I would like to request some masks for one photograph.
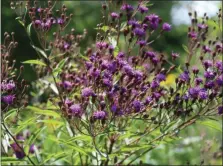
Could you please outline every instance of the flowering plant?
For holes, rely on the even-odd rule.
[[[11,148],[20,162],[34,165],[51,164],[57,161],[64,165],[84,164],[109,165],[134,164],[145,155],[163,143],[179,138],[178,133],[185,128],[204,118],[213,118],[223,113],[222,99],[223,67],[221,56],[223,50],[222,39],[219,34],[215,41],[211,41],[209,20],[206,15],[201,19],[197,18],[197,13],[190,14],[192,23],[188,30],[188,44],[183,46],[187,54],[186,62],[179,66],[174,62],[182,56],[175,52],[165,54],[152,49],[152,44],[158,41],[163,34],[171,32],[172,26],[164,21],[159,16],[150,12],[150,2],[140,1],[134,6],[124,2],[120,3],[110,2],[102,4],[102,21],[97,27],[97,36],[93,44],[87,48],[81,48],[81,43],[87,35],[87,30],[83,30],[83,34],[77,34],[73,28],[67,33],[73,15],[68,13],[67,7],[63,5],[57,9],[56,1],[49,1],[45,4],[38,2],[27,1],[25,5],[21,2],[11,2],[11,9],[22,11],[17,19],[25,29],[29,37],[31,45],[38,55],[39,59],[24,61],[23,64],[31,64],[35,69],[39,78],[30,84],[33,89],[46,93],[48,99],[40,105],[39,95],[32,95],[35,102],[27,103],[29,96],[27,91],[28,85],[20,77],[25,67],[21,66],[18,72],[14,68],[14,63],[9,60],[12,49],[18,45],[14,40],[14,33],[5,33],[5,43],[1,46],[2,72],[1,91],[3,136],[9,140]],[[179,72],[178,77],[169,83],[169,78],[173,72]],[[36,122],[38,126],[32,131],[28,130],[28,126],[34,126]],[[33,40],[34,34],[38,38],[39,46]],[[220,24],[222,17],[219,9],[218,18]],[[54,154],[48,154],[48,148],[53,149]],[[8,127],[13,120],[13,127]],[[13,158],[6,157],[6,161]],[[45,144],[46,140],[50,145]]]

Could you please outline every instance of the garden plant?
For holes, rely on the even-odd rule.
[[[222,101],[223,71],[222,55],[223,51],[222,28],[222,12],[220,8],[216,13],[216,17],[210,19],[205,12],[203,17],[198,17],[196,11],[188,13],[191,19],[191,24],[188,28],[188,32],[184,34],[187,38],[187,42],[181,47],[186,54],[182,55],[176,51],[168,52],[161,52],[153,48],[153,44],[159,42],[165,34],[170,33],[173,27],[157,14],[150,11],[153,7],[153,2],[147,1],[108,1],[98,2],[101,7],[101,16],[96,27],[85,27],[81,34],[76,32],[75,26],[71,25],[71,20],[75,20],[75,15],[69,12],[69,7],[61,1],[12,1],[8,7],[17,15],[16,19],[18,24],[23,27],[32,48],[36,51],[38,58],[17,62],[16,58],[16,49],[23,44],[16,41],[16,32],[4,32],[1,45],[1,153],[3,165],[127,165],[150,164],[146,156],[161,145],[169,144],[182,138],[178,135],[189,126],[202,122],[208,119],[212,122],[220,121],[223,111]],[[32,67],[38,78],[34,81],[27,81],[22,77],[27,65]],[[89,43],[85,48],[81,45],[88,35],[88,30],[93,28],[97,33],[90,45]],[[178,73],[175,77],[171,77],[172,73]],[[177,63],[182,58],[186,60]]]

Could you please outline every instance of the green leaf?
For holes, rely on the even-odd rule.
[[[5,121],[11,116],[15,114],[17,110],[18,109],[13,109],[9,110],[9,111],[5,113],[4,118]]]
[[[47,59],[47,54],[41,49],[31,44],[32,47],[45,58]]]
[[[85,141],[91,141],[91,137],[86,135],[80,135],[78,136],[72,137],[71,139],[67,140],[67,143],[73,142],[74,141],[78,141],[76,140],[80,141],[78,140]]]
[[[53,70],[53,74],[56,76],[63,71],[62,70],[62,69],[66,62],[68,58],[64,59],[62,59],[57,65],[55,69]]]
[[[56,120],[50,119],[48,120],[37,120],[37,123],[47,123],[55,125],[59,125],[59,126],[64,124],[64,122]]]
[[[30,23],[27,27],[27,32],[28,36],[31,36],[31,31],[32,23]]]
[[[20,23],[24,28],[25,26],[24,22],[23,22],[21,17],[18,17],[14,20],[18,20],[19,24]]]
[[[35,121],[37,117],[34,117],[30,118],[25,121],[19,123],[19,127],[17,127],[15,133],[19,133],[20,132],[24,129],[29,125],[34,124]]]
[[[42,131],[46,129],[46,126],[44,126],[44,127],[39,129],[31,135],[31,136],[28,141],[28,145],[32,145],[35,141]]]
[[[38,60],[28,60],[21,63],[28,64],[34,64],[44,66],[46,66],[46,64]]]
[[[188,47],[183,44],[182,46],[185,51],[189,54],[190,54],[190,52],[188,48]]]
[[[1,164],[6,164],[19,162],[23,161],[27,161],[24,159],[19,159],[12,157],[1,157]]]
[[[215,121],[211,120],[208,120],[204,121],[197,121],[198,124],[199,122],[199,124],[207,126],[216,130],[222,132],[222,128],[221,124]]]
[[[123,147],[119,150],[122,152],[127,152],[139,150],[147,148],[150,148],[152,146],[150,145],[127,145]]]
[[[52,116],[56,118],[59,118],[61,116],[59,114],[54,111],[48,110],[43,110],[39,108],[33,106],[29,106],[26,108],[33,111],[37,114],[45,115],[49,116]]]
[[[87,61],[89,61],[89,58],[81,54],[78,54],[78,56]]]

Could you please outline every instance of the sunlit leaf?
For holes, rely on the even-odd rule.
[[[46,66],[46,64],[38,60],[28,60],[21,63],[28,64],[34,64],[44,66]]]

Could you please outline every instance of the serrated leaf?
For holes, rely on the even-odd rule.
[[[34,111],[34,113],[42,115],[51,116],[56,117],[54,118],[58,118],[61,116],[59,114],[54,111],[48,110],[44,110],[33,106],[29,106],[26,108],[32,111]]]
[[[32,47],[45,58],[47,59],[47,54],[41,49],[31,44]]]
[[[28,60],[21,63],[28,64],[34,64],[44,66],[46,66],[46,64],[38,60]]]

